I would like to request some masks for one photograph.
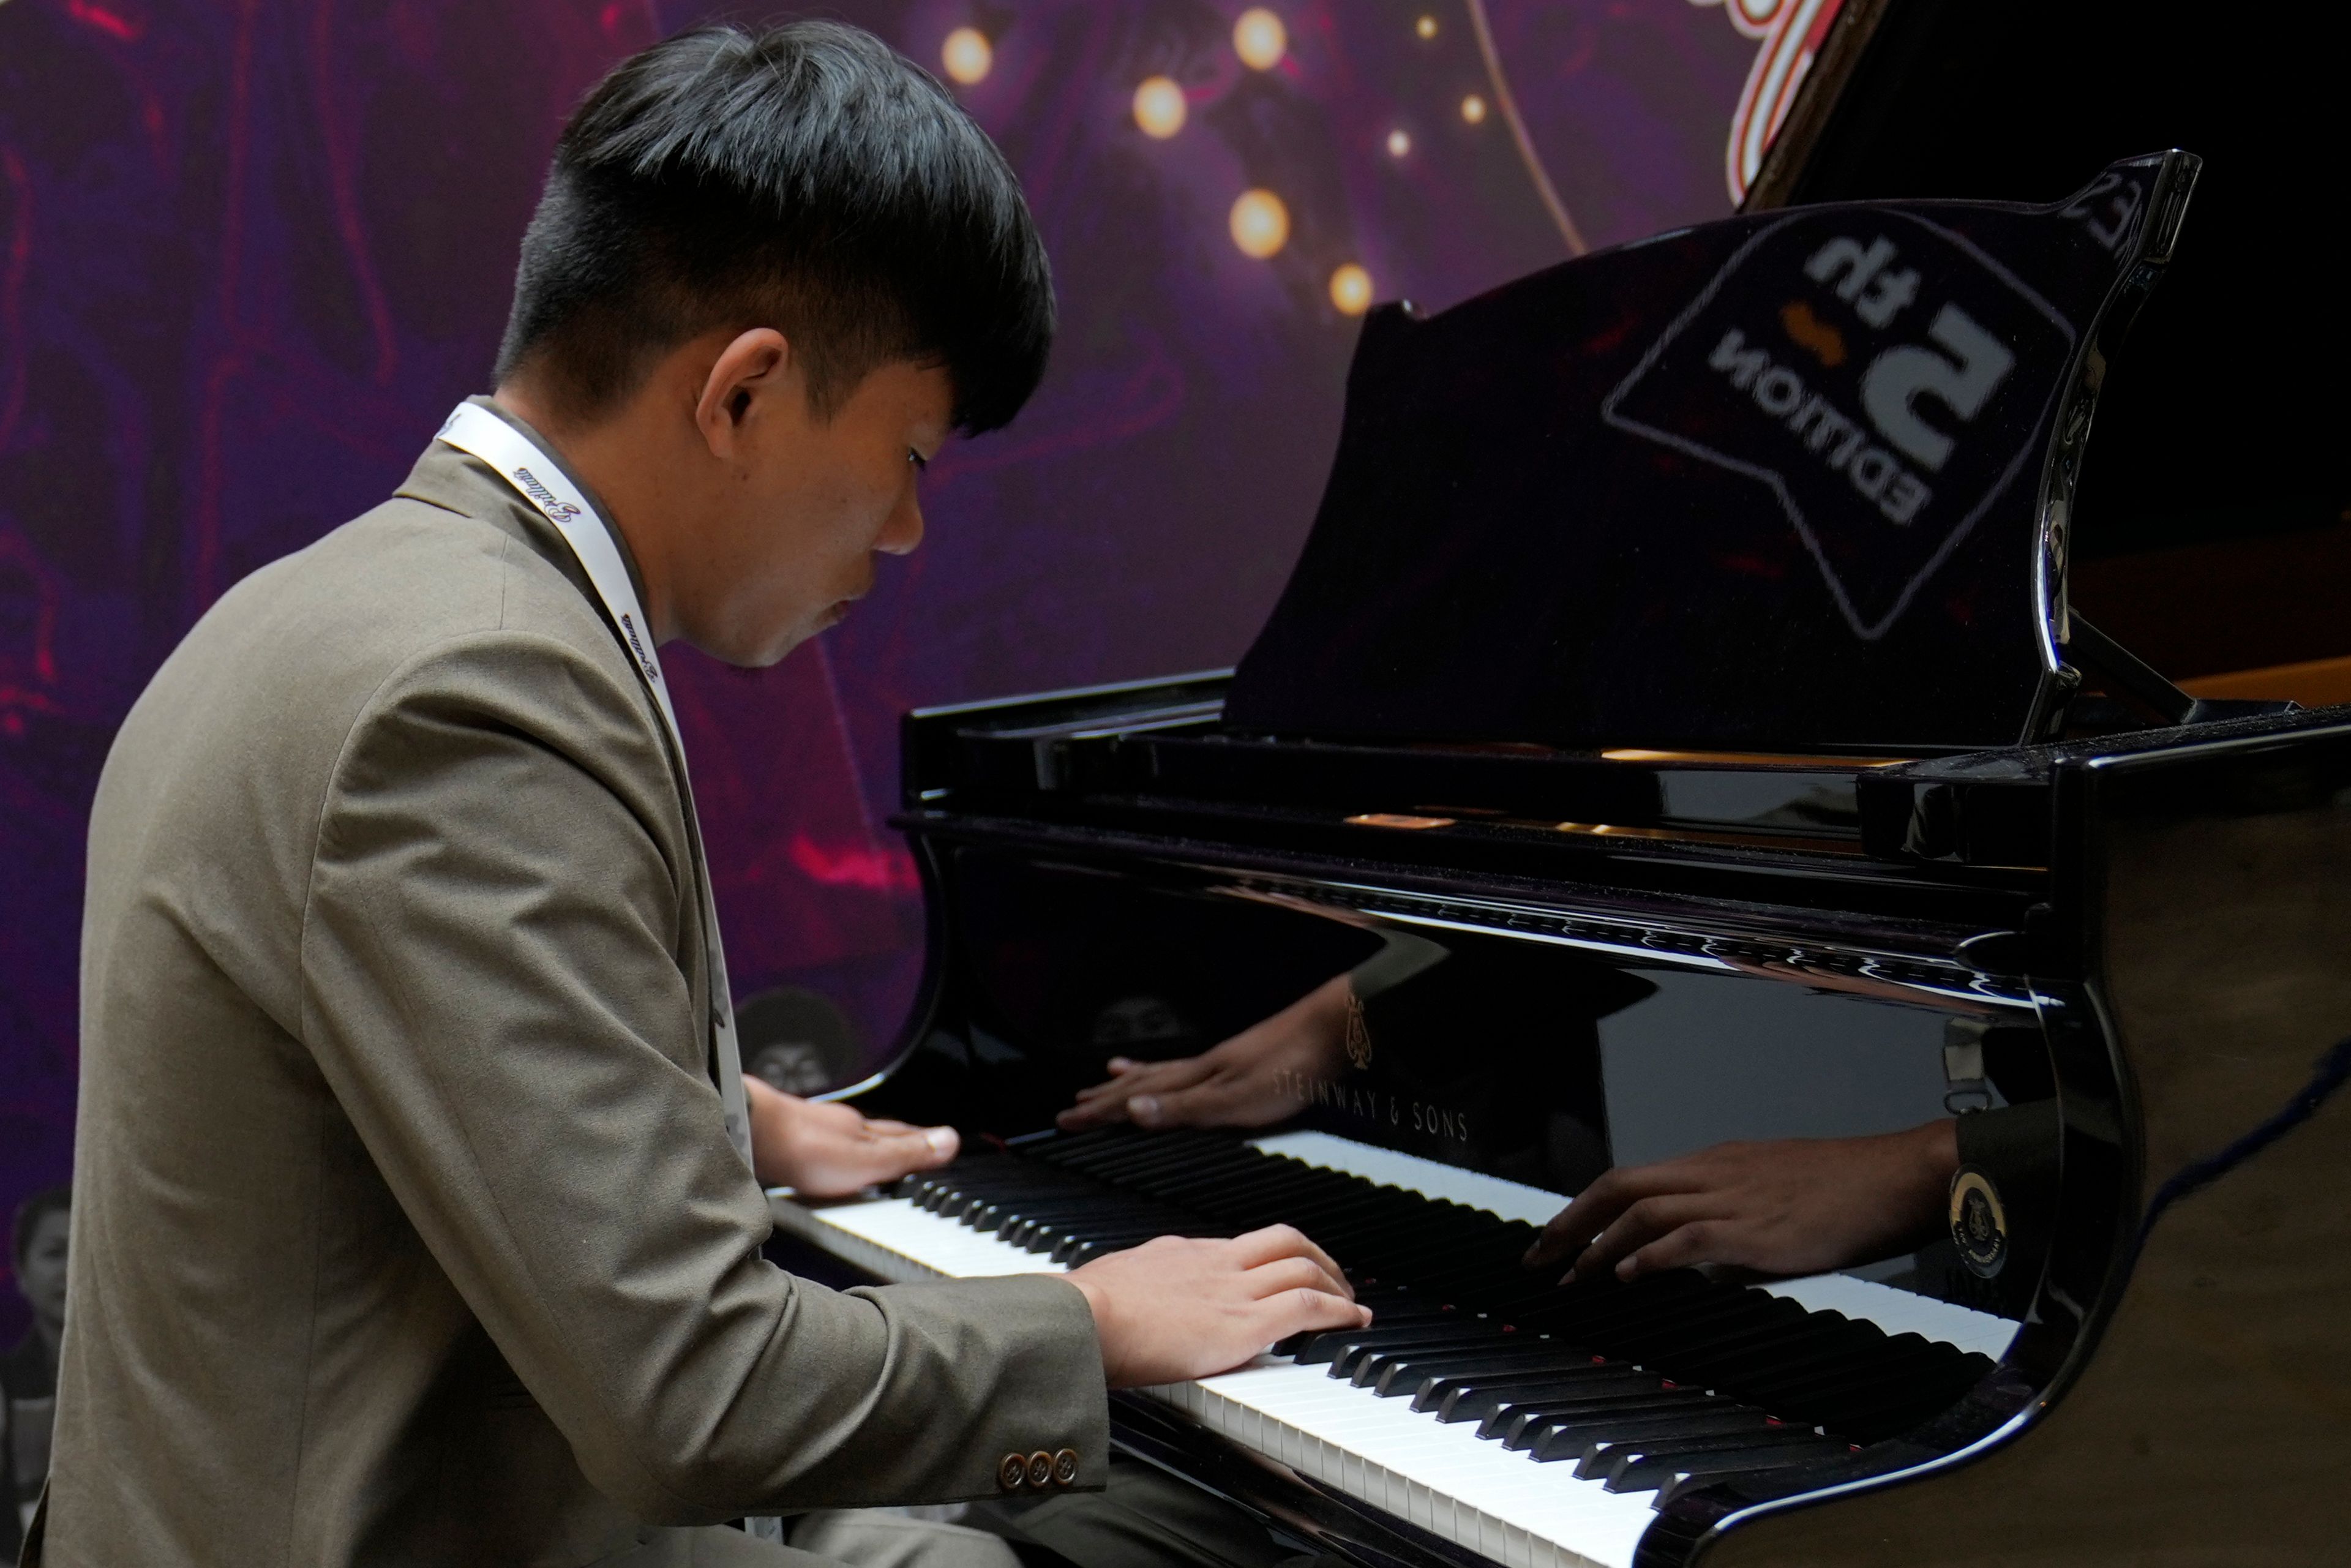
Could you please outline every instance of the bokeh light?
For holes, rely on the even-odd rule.
[[[1242,13],[1234,26],[1233,41],[1235,51],[1243,63],[1255,70],[1267,70],[1279,64],[1287,51],[1287,28],[1279,16],[1266,7],[1253,7]]]
[[[1460,105],[1460,114],[1465,122],[1474,125],[1481,123],[1487,116],[1489,107],[1481,95],[1470,94],[1463,99]]]
[[[1286,206],[1277,195],[1267,190],[1252,188],[1236,200],[1229,214],[1229,228],[1235,245],[1246,255],[1258,259],[1267,259],[1280,252],[1289,238],[1290,220]]]
[[[1438,31],[1437,19],[1432,15],[1423,14],[1415,22],[1415,31],[1419,37],[1425,40],[1434,38]]]
[[[1373,280],[1365,268],[1356,263],[1347,263],[1337,267],[1331,276],[1329,289],[1332,301],[1340,311],[1350,316],[1362,314],[1372,302],[1374,288]]]
[[[1409,134],[1402,128],[1390,130],[1385,140],[1386,150],[1391,157],[1400,159],[1409,154],[1412,143]]]
[[[942,63],[949,78],[965,85],[976,84],[986,78],[992,68],[992,47],[987,37],[976,27],[963,26],[949,32],[942,46]]]
[[[1134,96],[1133,112],[1136,124],[1148,137],[1164,140],[1174,136],[1181,130],[1187,117],[1187,105],[1182,88],[1170,78],[1163,75],[1151,77],[1139,85]]]

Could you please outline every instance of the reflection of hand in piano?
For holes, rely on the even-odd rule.
[[[1330,1075],[1341,1062],[1350,992],[1348,977],[1340,975],[1285,1009],[1198,1056],[1149,1063],[1113,1058],[1110,1080],[1080,1092],[1075,1103],[1057,1117],[1062,1130],[1075,1131],[1123,1122],[1155,1128],[1187,1126],[1262,1127],[1286,1120],[1301,1109],[1300,1082]]]
[[[1953,1121],[1943,1118],[1907,1131],[1866,1137],[1727,1143],[1668,1161],[1609,1170],[1552,1219],[1527,1259],[1531,1269],[1572,1261],[1569,1277],[1613,1269],[1622,1280],[1669,1269],[1713,1263],[1788,1277],[1842,1269],[1915,1248],[1934,1234],[1958,1161]],[[1285,1120],[1300,1109],[1297,1083],[1334,1072],[1341,1064],[1351,995],[1349,977],[1341,975],[1273,1016],[1197,1056],[1149,1063],[1113,1059],[1110,1080],[1084,1090],[1057,1121],[1069,1133],[1125,1121],[1144,1127],[1265,1127]]]
[[[757,1076],[745,1074],[756,1174],[764,1186],[787,1186],[812,1198],[843,1197],[947,1163],[959,1152],[959,1134],[949,1127],[920,1128],[901,1122],[869,1119],[848,1104],[820,1103],[782,1093]]]
[[[1868,1137],[1726,1143],[1676,1159],[1606,1171],[1551,1221],[1527,1256],[1530,1267],[1548,1267],[1573,1257],[1568,1280],[1612,1268],[1620,1279],[1704,1263],[1729,1265],[1783,1277],[1824,1272],[1908,1250],[1934,1233],[1958,1160],[1955,1123],[1947,1117],[1907,1131]]]

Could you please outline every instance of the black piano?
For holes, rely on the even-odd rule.
[[[1883,142],[1940,79],[1917,61],[1961,8],[1851,3],[1760,187],[1779,204],[1564,264],[1428,318],[1389,305],[1366,318],[1325,500],[1288,590],[1238,669],[915,713],[904,725],[904,816],[931,914],[925,989],[896,1060],[860,1103],[967,1131],[966,1156],[890,1194],[829,1207],[775,1202],[781,1229],[882,1279],[1064,1268],[1161,1232],[1218,1235],[1286,1220],[1323,1242],[1379,1315],[1370,1330],[1290,1342],[1223,1378],[1113,1396],[1118,1444],[1342,1561],[1384,1564],[2330,1562],[2351,1551],[2322,1502],[2351,1463],[2351,1353],[2333,1314],[2351,1282],[2345,1079],[2351,1076],[2351,708],[2191,696],[2085,618],[2068,594],[2076,514],[2108,479],[2093,416],[2129,330],[2197,224],[2200,160],[2176,150],[2079,166],[2055,201],[1892,199]],[[1737,1140],[1867,1137],[1949,1119],[1965,1161],[1936,1220],[1892,1251],[1792,1281],[1687,1268],[1564,1289],[1519,1261],[1541,1223],[1598,1174]],[[1167,1128],[1056,1126],[1111,1061],[1195,1057],[1345,975],[1344,1029],[1238,1061],[1211,1113]],[[1927,84],[1906,97],[1871,89],[1872,60]]]

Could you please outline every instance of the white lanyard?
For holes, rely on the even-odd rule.
[[[680,787],[697,861],[704,928],[706,933],[716,1074],[728,1135],[747,1165],[752,1160],[747,1110],[724,955],[705,851],[685,766],[684,747],[651,633],[620,551],[603,518],[548,455],[519,431],[486,409],[469,402],[456,406],[436,438],[486,463],[548,518],[569,545],[631,653],[665,724],[680,770]]]

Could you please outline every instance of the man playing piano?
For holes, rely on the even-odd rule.
[[[1287,1227],[1224,1240],[1161,1241],[1053,1277],[831,1292],[766,1262],[764,1180],[836,1194],[948,1157],[954,1139],[742,1084],[698,832],[656,647],[677,638],[742,666],[768,665],[843,615],[872,582],[872,556],[916,548],[919,473],[950,434],[1003,425],[1038,382],[1053,320],[1045,258],[1008,167],[939,86],[863,34],[813,24],[680,36],[622,65],[568,125],[523,251],[496,396],[463,404],[392,501],[234,588],[187,636],[126,720],[103,775],[91,822],[70,1295],[51,1479],[26,1561],[67,1565],[250,1562],[609,1564],[782,1562],[788,1551],[711,1524],[813,1509],[1075,1492],[1108,1470],[1105,1388],[1216,1372],[1291,1332],[1365,1322],[1330,1260]]]

